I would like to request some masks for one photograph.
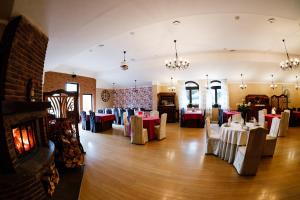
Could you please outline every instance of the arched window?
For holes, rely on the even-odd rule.
[[[187,98],[189,102],[188,107],[199,107],[199,85],[195,82],[191,81],[187,81],[186,83],[185,81],[185,85]]]

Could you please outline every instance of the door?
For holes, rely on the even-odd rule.
[[[84,94],[82,100],[83,98],[83,111],[90,112],[88,111],[93,110],[92,107],[92,94]]]

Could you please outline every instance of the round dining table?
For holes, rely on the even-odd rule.
[[[160,119],[159,117],[149,116],[147,117],[142,117],[143,123],[143,128],[147,129],[148,134],[148,138],[149,142],[150,140],[154,140],[156,138],[155,133],[155,126],[160,124]],[[129,132],[131,135],[131,123],[129,123]]]
[[[246,126],[243,126],[239,123],[232,122],[229,126],[226,122],[223,124],[220,129],[220,140],[218,148],[218,156],[222,159],[227,161],[232,164],[234,162],[237,146],[243,145],[247,145],[248,134],[251,129],[254,129],[260,127],[259,125],[254,125],[254,123],[246,123]]]
[[[223,121],[224,123],[228,122],[228,119],[234,115],[239,114],[241,113],[237,111],[223,111]]]
[[[160,124],[160,118],[158,117],[153,117],[149,116],[151,117],[143,117],[143,128],[146,128],[148,132],[148,139],[151,140],[155,139],[156,135],[155,137],[155,126]]]

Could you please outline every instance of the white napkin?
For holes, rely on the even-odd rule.
[[[257,121],[255,117],[253,117],[253,122],[256,126]]]
[[[232,120],[230,116],[228,120],[228,125],[232,124],[231,123],[231,119]]]
[[[243,124],[244,123],[244,119],[242,117],[240,120],[240,124]]]
[[[257,126],[258,124],[258,122],[254,116],[253,121],[254,125]]]

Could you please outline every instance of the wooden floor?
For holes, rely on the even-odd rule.
[[[122,136],[119,130],[108,131],[101,134],[82,131],[81,139],[86,152],[85,161],[86,165],[79,200],[94,200],[101,199],[105,200],[116,199],[124,200],[131,199],[169,200],[196,199],[257,199],[261,200],[300,199],[300,128],[290,128],[287,137],[278,139],[274,157],[262,159],[256,177],[240,177],[233,166],[215,156],[205,156],[204,151],[204,140],[205,136],[204,129],[196,128],[179,128],[179,124],[167,124],[167,139],[160,141],[152,141],[144,145],[137,145],[131,144],[129,138]]]

